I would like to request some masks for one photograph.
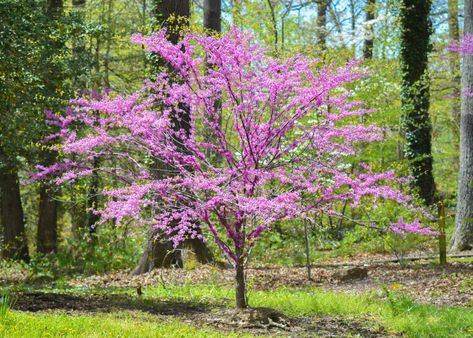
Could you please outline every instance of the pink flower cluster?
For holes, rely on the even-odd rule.
[[[53,174],[58,182],[69,181],[96,171],[112,176],[120,182],[119,187],[104,193],[109,202],[100,212],[102,221],[131,219],[154,228],[160,235],[171,239],[176,245],[188,236],[202,238],[202,230],[207,229],[227,259],[234,264],[246,259],[259,237],[277,221],[293,219],[328,210],[341,201],[350,201],[356,207],[367,197],[371,201],[389,199],[415,210],[410,204],[410,198],[392,187],[399,180],[393,172],[372,173],[368,167],[360,174],[349,169],[350,158],[357,155],[357,143],[382,140],[381,131],[377,127],[351,124],[354,118],[371,112],[359,102],[353,102],[344,86],[364,76],[354,60],[339,68],[300,56],[282,60],[270,58],[250,35],[233,28],[220,38],[187,33],[176,46],[167,40],[165,30],[147,37],[136,35],[131,39],[134,43],[146,45],[148,51],[157,54],[171,66],[172,74],[164,71],[153,81],[147,81],[139,91],[129,96],[114,96],[110,93],[100,98],[74,100],[64,116],[50,114],[48,118],[62,129],[52,137],[61,137],[61,152],[73,158],[47,168],[40,168],[37,178]],[[416,220],[412,224],[395,223],[391,230],[427,233]],[[95,158],[101,158],[99,169],[93,166]]]

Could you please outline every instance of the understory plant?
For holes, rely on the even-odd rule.
[[[63,156],[63,160],[49,167],[41,167],[35,178],[40,179],[53,175],[58,185],[97,172],[117,179],[117,186],[102,193],[108,201],[102,210],[96,210],[102,222],[130,222],[152,228],[162,240],[169,240],[176,246],[187,238],[211,237],[235,271],[236,304],[239,309],[247,307],[244,271],[252,250],[260,238],[275,222],[296,219],[311,220],[322,212],[341,217],[334,206],[347,201],[355,208],[364,202],[372,204],[387,200],[393,201],[417,213],[409,197],[394,187],[405,180],[396,176],[394,172],[373,173],[368,165],[361,164],[360,169],[352,170],[350,164],[358,154],[357,144],[382,140],[380,128],[351,123],[371,111],[361,103],[351,101],[347,85],[365,75],[354,60],[340,69],[299,55],[288,59],[273,59],[248,34],[232,27],[227,33],[220,37],[206,36],[190,33],[183,35],[178,45],[168,42],[165,29],[150,36],[134,35],[132,41],[146,46],[148,52],[156,54],[169,65],[152,80],[146,81],[140,90],[130,95],[108,94],[101,98],[82,98],[74,100],[65,114],[49,114],[50,121],[61,130],[49,137],[61,139],[56,148]],[[418,218],[409,223],[391,214],[394,223],[381,226],[396,232],[433,233],[421,227]],[[369,222],[368,226],[377,227],[377,223]]]
[[[11,306],[12,302],[10,295],[8,291],[9,290],[4,290],[0,291],[0,320],[4,320],[7,316]]]

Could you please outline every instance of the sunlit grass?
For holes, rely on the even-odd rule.
[[[313,288],[299,290],[286,288],[270,291],[249,291],[249,305],[255,307],[269,307],[281,311],[290,316],[335,316],[351,318],[370,318],[370,327],[382,326],[391,334],[403,334],[408,337],[471,337],[473,333],[473,308],[463,307],[443,307],[417,304],[401,293],[393,290],[388,293],[382,291],[356,295],[328,292]],[[72,329],[71,336],[75,336],[75,332],[83,332],[84,336],[89,332],[93,338],[96,331],[92,328],[99,327],[108,336],[140,336],[147,337],[148,332],[155,330],[157,337],[175,336],[169,332],[178,332],[178,336],[184,337],[193,336],[218,336],[218,331],[199,331],[193,327],[176,321],[168,322],[161,322],[153,315],[133,315],[126,311],[119,311],[109,314],[75,316],[64,314],[27,314],[11,310],[10,315],[14,323],[3,328],[5,336],[15,337],[15,329],[28,322],[31,334],[46,327],[54,333],[67,332]],[[209,284],[197,284],[169,285],[144,288],[142,297],[137,297],[135,289],[118,288],[114,289],[86,288],[43,289],[43,291],[63,292],[76,295],[100,293],[127,295],[131,302],[144,303],[150,306],[163,306],[162,301],[170,302],[166,306],[172,306],[173,301],[195,306],[226,307],[234,307],[234,293],[232,288]]]
[[[85,314],[75,315],[57,312],[51,313],[27,313],[12,310],[7,319],[0,322],[0,337],[10,338],[58,337],[250,337],[245,335],[228,332],[223,333],[210,329],[198,329],[191,325],[180,322],[174,319],[162,319],[155,316],[140,312],[123,311],[110,313]]]

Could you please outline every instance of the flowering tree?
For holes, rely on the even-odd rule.
[[[236,303],[239,308],[246,308],[244,269],[251,251],[260,237],[275,221],[305,218],[323,211],[336,215],[333,205],[350,200],[357,207],[363,198],[391,200],[411,208],[410,198],[393,188],[391,184],[399,181],[393,172],[372,173],[367,165],[362,173],[352,173],[346,164],[349,158],[357,154],[356,143],[381,140],[378,127],[349,124],[353,118],[370,112],[358,102],[350,102],[349,93],[342,86],[363,77],[354,61],[339,69],[299,56],[285,60],[271,59],[265,55],[265,50],[252,41],[251,36],[234,28],[220,38],[187,33],[176,46],[167,40],[165,30],[148,37],[137,35],[132,38],[133,42],[146,45],[149,52],[156,53],[172,66],[173,73],[161,72],[155,81],[147,81],[138,92],[128,96],[108,96],[99,100],[75,99],[65,116],[50,115],[51,122],[60,126],[60,133],[50,136],[62,138],[61,152],[75,156],[47,168],[42,167],[36,178],[55,175],[57,183],[63,183],[99,170],[118,179],[121,183],[120,187],[102,193],[109,198],[105,208],[99,211],[102,222],[111,219],[117,223],[129,218],[155,229],[159,235],[171,239],[176,246],[188,236],[203,238],[201,230],[206,229],[236,272]],[[390,226],[397,232],[431,233],[421,227],[416,219],[409,225],[400,220]],[[92,162],[98,156],[122,161],[120,166],[105,166],[94,168]],[[162,168],[173,168],[165,175],[156,175],[157,166],[148,165],[150,159],[163,164]],[[212,137],[202,137],[201,128]]]

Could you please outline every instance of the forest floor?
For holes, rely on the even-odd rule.
[[[137,337],[160,336],[257,336],[338,337],[342,336],[383,337],[407,336],[438,337],[473,337],[473,259],[454,259],[443,268],[431,261],[421,261],[398,263],[373,263],[373,257],[354,257],[349,260],[358,267],[337,266],[335,261],[327,262],[325,266],[312,267],[312,280],[308,281],[306,267],[251,267],[247,272],[251,310],[241,312],[233,310],[233,273],[231,269],[212,266],[200,266],[193,269],[175,269],[157,270],[141,276],[132,276],[127,271],[94,276],[79,276],[52,281],[13,271],[0,274],[0,285],[9,290],[12,299],[9,320],[2,319],[0,310],[0,337],[42,336],[46,332],[52,336],[63,335],[90,337],[115,336]],[[20,329],[24,324],[33,325],[28,335]],[[75,323],[72,327],[64,326],[63,322]]]

